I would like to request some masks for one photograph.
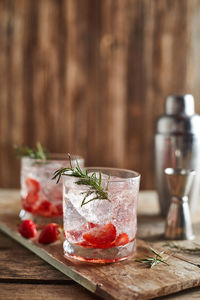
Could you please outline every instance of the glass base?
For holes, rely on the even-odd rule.
[[[34,221],[34,223],[38,224],[39,225],[46,225],[50,223],[55,223],[62,226],[63,224],[63,216],[55,217],[46,217],[38,216],[29,212],[28,212],[23,209],[22,208],[19,214],[20,219],[23,220],[30,219]]]
[[[136,250],[136,240],[134,240],[125,245],[106,249],[94,248],[86,248],[79,246],[75,244],[71,244],[66,239],[63,244],[64,254],[67,258],[74,260],[78,260],[83,262],[100,263],[110,263],[125,260],[132,256]]]

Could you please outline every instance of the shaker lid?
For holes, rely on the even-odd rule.
[[[194,114],[194,100],[193,96],[189,94],[184,94],[186,95],[170,95],[166,97],[165,106],[165,111],[167,115],[175,115],[177,114],[192,115]]]

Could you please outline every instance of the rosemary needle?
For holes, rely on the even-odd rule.
[[[29,157],[35,159],[41,159],[45,160],[49,158],[48,152],[47,152],[44,150],[39,142],[37,142],[36,145],[36,149],[32,149],[26,146],[24,147],[19,147],[15,145],[14,148],[16,155],[16,157]]]
[[[146,264],[151,268],[155,266],[160,263],[162,263],[166,265],[169,265],[166,261],[168,257],[162,257],[163,253],[164,253],[163,251],[159,253],[152,248],[150,248],[151,252],[156,256],[152,257],[150,256],[146,256],[146,257],[141,259],[137,259],[136,262],[138,262]]]
[[[110,201],[108,195],[108,187],[110,176],[109,176],[105,191],[102,185],[102,175],[100,171],[99,174],[99,178],[97,178],[96,173],[91,173],[93,174],[89,175],[87,170],[82,170],[77,160],[76,161],[76,168],[72,167],[72,162],[70,154],[68,154],[70,164],[70,168],[63,168],[56,171],[55,171],[52,179],[57,179],[57,184],[60,180],[62,175],[63,176],[71,176],[81,178],[75,182],[78,185],[84,185],[88,186],[88,190],[81,193],[84,195],[83,201],[82,199],[81,207],[90,202],[96,200],[100,199],[101,200],[106,200]],[[89,196],[93,196],[92,198]],[[89,199],[87,198],[90,197]]]

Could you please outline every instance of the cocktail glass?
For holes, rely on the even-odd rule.
[[[89,190],[88,186],[75,183],[81,178],[69,177],[65,177],[64,182],[63,212],[64,224],[65,240],[63,244],[64,251],[64,255],[69,258],[96,263],[103,263],[119,261],[126,259],[134,253],[136,246],[137,216],[137,202],[139,190],[140,179],[140,175],[133,171],[111,168],[87,168],[89,174],[96,173],[97,178],[101,172],[101,179],[102,185],[108,192],[108,196],[109,200],[102,199],[90,200],[94,198],[94,194],[90,194],[87,198],[87,203],[81,206],[84,196]]]
[[[46,224],[52,222],[62,224],[63,207],[62,202],[63,198],[62,187],[62,179],[57,185],[55,180],[52,180],[52,175],[56,170],[64,167],[69,166],[69,162],[68,158],[66,154],[50,154],[49,159],[45,160],[38,159],[34,159],[27,157],[23,157],[21,160],[21,190],[22,208],[20,212],[20,217],[22,220],[26,219],[30,219],[34,220],[38,224]],[[76,160],[82,167],[84,164],[84,159],[79,156],[72,155],[72,165],[76,166]]]

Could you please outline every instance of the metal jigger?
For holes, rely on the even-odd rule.
[[[168,239],[192,240],[194,237],[192,230],[192,225],[190,216],[190,212],[188,202],[188,195],[190,191],[193,182],[195,171],[191,170],[180,169],[166,168],[165,173],[168,185],[169,190],[171,194],[171,202],[168,213],[166,221],[165,236]]]

